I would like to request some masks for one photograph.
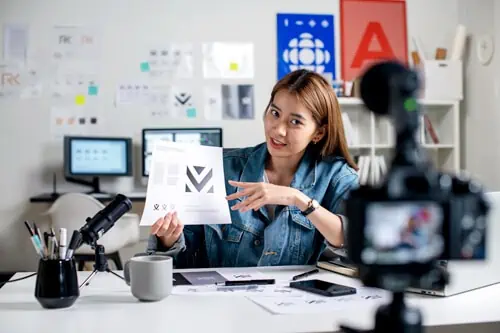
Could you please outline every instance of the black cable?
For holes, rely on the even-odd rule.
[[[9,280],[4,282],[0,282],[0,286],[1,288],[4,284],[8,283],[15,282],[29,278],[37,274],[38,273],[32,273],[32,274],[25,276],[21,278],[18,278],[13,280]]]

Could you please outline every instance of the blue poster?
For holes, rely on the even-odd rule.
[[[335,70],[335,58],[334,15],[300,14],[277,14],[277,56],[278,80],[290,72],[302,68],[311,70],[324,75],[331,82],[336,79]]]

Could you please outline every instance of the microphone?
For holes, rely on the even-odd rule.
[[[114,226],[115,222],[132,208],[132,203],[127,197],[119,193],[105,208],[95,214],[92,218],[88,217],[85,222],[87,222],[79,231],[81,235],[81,241],[90,245],[93,246],[99,238],[101,238],[108,230]]]
[[[402,63],[395,61],[385,61],[371,66],[363,75],[360,84],[360,92],[361,98],[368,109],[379,115],[388,115],[392,108],[390,108],[392,96],[395,88],[402,94],[397,96],[411,96],[419,87],[419,83],[417,74],[403,65]]]

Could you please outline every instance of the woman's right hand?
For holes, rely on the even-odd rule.
[[[177,216],[177,212],[168,212],[165,216],[160,218],[152,225],[151,229],[151,233],[159,237],[165,247],[170,248],[179,238],[183,231],[184,226]]]

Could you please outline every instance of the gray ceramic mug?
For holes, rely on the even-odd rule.
[[[173,260],[171,257],[159,255],[145,255],[143,256],[137,256],[132,258],[125,263],[124,272],[124,276],[127,284],[131,286],[131,291],[133,296],[141,301],[160,301],[172,293],[173,269]]]

